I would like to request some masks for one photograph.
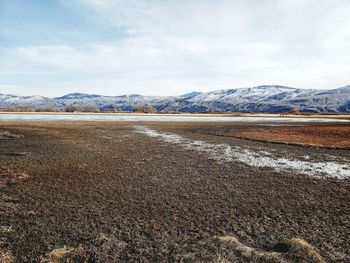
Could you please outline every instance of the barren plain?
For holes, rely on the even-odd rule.
[[[308,147],[310,140],[303,140],[301,145],[274,143],[284,141],[281,131],[289,130],[293,127],[274,127],[251,123],[188,123],[72,122],[9,122],[0,124],[0,262],[350,262],[350,151],[345,146],[334,149],[323,147]],[[301,128],[306,138],[311,138],[316,131],[322,139],[323,146],[329,146],[327,136],[338,136],[328,132],[338,127],[344,141],[349,140],[349,124],[303,124],[302,128],[295,123],[298,132]],[[260,128],[266,132],[263,137],[256,138],[251,135]],[[268,135],[279,133],[278,140]]]

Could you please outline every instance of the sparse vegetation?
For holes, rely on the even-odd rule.
[[[95,106],[86,106],[81,108],[81,112],[89,112],[96,113],[100,112],[99,108]]]
[[[71,105],[73,106],[67,106],[64,111],[67,112],[81,112],[82,110],[83,109],[79,106]]]
[[[5,130],[0,130],[0,139],[16,139],[21,138],[24,136],[22,135],[15,134]]]
[[[244,245],[236,238],[232,236],[222,236],[217,238],[223,242],[229,244],[233,251],[240,254],[250,262],[282,263],[291,263],[295,262],[306,263],[326,263],[326,262],[316,249],[312,245],[308,244],[305,240],[298,238],[291,239],[286,242],[274,247],[279,248],[283,246],[283,250],[279,249],[276,251],[264,251],[260,250]]]
[[[41,257],[40,263],[66,263],[71,262],[73,263],[78,262],[76,263],[83,262],[88,262],[88,256],[86,251],[81,247],[76,248],[68,247],[63,247],[61,248],[57,248],[48,253],[43,257]]]
[[[35,112],[36,110],[35,108],[29,107],[21,107],[18,106],[14,107],[7,107],[2,109],[1,111],[8,112]]]
[[[34,112],[59,112],[59,110],[54,108],[39,108],[34,110],[36,111]]]
[[[138,105],[140,106],[135,106],[133,111],[135,112],[144,113],[155,113],[156,111],[154,107],[149,105]]]
[[[11,252],[7,251],[2,251],[0,247],[0,262],[3,263],[15,263],[17,262],[15,257],[13,256]]]
[[[244,245],[240,242],[235,237],[231,236],[222,236],[218,238],[218,239],[223,242],[228,243],[233,250],[234,252],[238,253],[245,258],[250,262],[256,262],[277,263],[288,263],[279,253],[275,252],[270,252],[257,250],[251,247]]]
[[[116,105],[110,105],[103,107],[104,108],[100,111],[102,112],[107,113],[115,113],[122,112],[122,110]]]
[[[296,261],[303,262],[322,263],[326,263],[325,259],[321,256],[319,251],[314,247],[308,243],[304,240],[299,238],[295,238],[288,240],[287,244],[289,249],[290,254],[289,257],[294,263]]]

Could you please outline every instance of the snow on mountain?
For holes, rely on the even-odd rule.
[[[63,99],[77,99],[94,98],[98,98],[102,96],[100,95],[91,94],[79,93],[71,93],[67,94],[63,96],[55,98],[56,99],[60,100]]]
[[[297,108],[305,112],[331,112],[348,111],[347,107],[341,107],[350,102],[350,89],[347,87],[331,90],[303,89],[299,89],[281,86],[258,86],[256,87],[222,90],[204,93],[189,99],[189,102],[195,105],[201,105],[212,111],[256,112],[268,112],[272,113],[285,112],[292,110],[293,108]],[[186,106],[186,111],[189,109]]]
[[[187,93],[179,96],[179,97],[184,98],[191,98],[201,94],[201,92],[189,92],[191,93]]]
[[[246,88],[230,89],[213,91],[211,92],[203,93],[195,97],[194,96],[194,101],[212,101],[219,100],[228,101],[235,102],[233,101],[241,102],[256,101],[263,100],[270,97],[275,96],[279,94],[285,94],[290,96],[294,93],[296,93],[299,91],[296,89],[287,87],[279,86],[256,86],[258,87]]]
[[[131,94],[119,96],[105,96],[92,94],[76,93],[72,93],[56,98],[48,98],[40,96],[22,96],[6,95],[0,94],[0,108],[19,107],[46,108],[50,107],[61,110],[69,106],[82,106],[80,107],[93,106],[102,109],[117,108],[124,111],[131,111],[136,107],[142,105],[151,105],[161,112],[171,111],[180,112],[206,112],[210,111],[223,112],[267,112],[272,113],[287,112],[295,108],[305,112],[350,112],[350,86],[345,86],[340,88],[328,90],[308,89],[300,89],[289,87],[275,85],[265,86],[219,90],[208,92],[193,92],[177,96],[164,97],[158,96],[144,96],[137,94]]]
[[[56,103],[54,99],[49,98],[37,95],[31,96],[18,96],[6,94],[0,94],[0,108],[22,107],[33,107],[37,108],[44,107],[52,107],[56,106]]]

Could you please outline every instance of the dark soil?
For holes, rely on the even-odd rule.
[[[301,238],[317,248],[321,255],[329,262],[350,262],[350,180],[320,179],[292,173],[278,173],[268,168],[253,168],[238,162],[221,163],[193,151],[133,132],[132,123],[67,123],[15,123],[1,124],[0,129],[19,136],[0,140],[0,253],[11,253],[18,262],[47,262],[55,248],[76,248],[68,262],[254,262],[218,240],[218,236],[232,235],[245,245],[261,251],[274,251],[288,254],[288,248],[278,245],[292,238]],[[265,143],[212,135],[202,133],[214,128],[208,124],[150,124],[157,129],[181,134],[186,137],[219,143],[227,143],[248,147],[265,147],[292,155],[309,154],[311,158],[324,160],[326,155],[350,159],[350,152],[346,150],[316,149],[306,147]],[[214,129],[227,129],[235,127],[221,124]]]

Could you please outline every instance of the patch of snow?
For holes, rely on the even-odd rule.
[[[135,126],[135,132],[159,139],[169,143],[180,145],[186,149],[206,153],[209,158],[220,161],[239,161],[249,166],[260,167],[269,167],[279,172],[284,171],[290,171],[302,174],[319,177],[324,176],[342,179],[350,178],[350,166],[346,164],[342,164],[335,162],[315,162],[302,160],[283,158],[277,158],[267,151],[253,151],[236,146],[232,146],[227,144],[214,144],[199,140],[194,141],[178,135],[174,134],[159,132],[144,126]]]

